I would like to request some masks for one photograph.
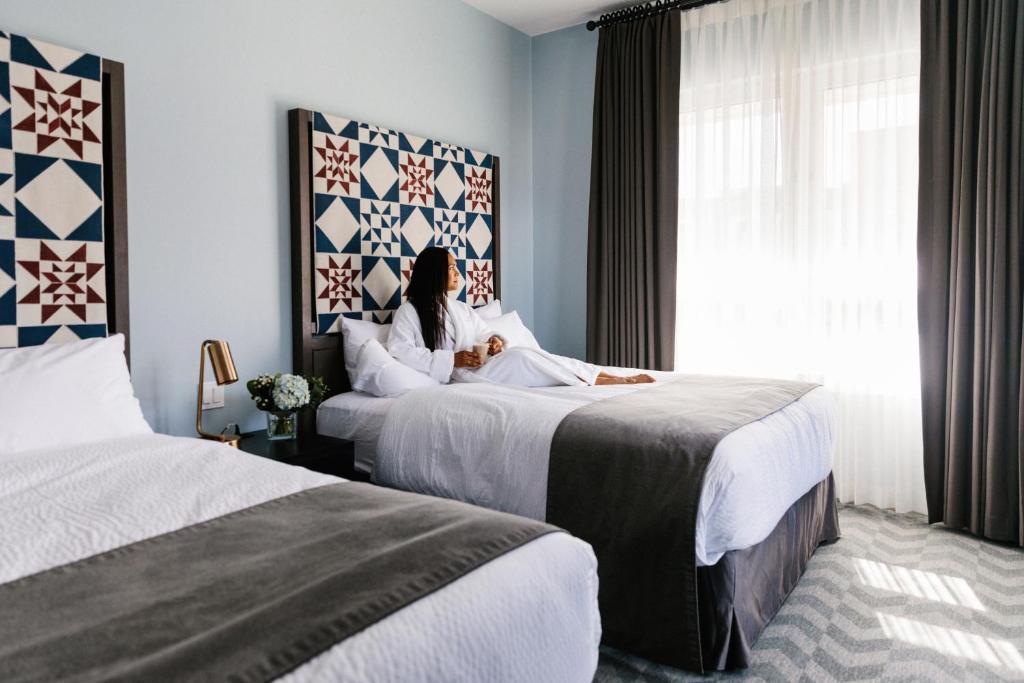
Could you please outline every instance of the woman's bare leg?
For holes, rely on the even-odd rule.
[[[629,376],[620,376],[612,375],[606,372],[600,371],[596,380],[596,385],[629,384],[635,384],[652,383],[656,380],[648,374],[640,374]]]

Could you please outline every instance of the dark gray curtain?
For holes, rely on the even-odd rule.
[[[587,359],[597,364],[672,370],[673,365],[675,325],[676,248],[678,185],[678,119],[680,64],[680,13],[674,10],[644,19],[600,28],[595,87],[588,254]]]
[[[1022,367],[1022,322],[1024,263],[1022,202],[1024,198],[1024,96],[1024,3],[1020,0],[922,0],[922,52],[920,130],[919,249],[919,312],[926,485],[930,520],[992,539],[1024,545],[1022,521],[1022,480],[1024,411]]]

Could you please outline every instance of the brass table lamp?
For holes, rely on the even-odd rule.
[[[202,410],[205,362],[205,357],[208,349],[216,383],[221,386],[236,382],[238,378],[229,345],[226,341],[218,340],[206,340],[201,344],[200,355],[199,380],[197,401],[196,424],[197,432],[201,438],[218,441],[237,448],[240,437],[236,435],[214,434],[204,432],[202,424]]]

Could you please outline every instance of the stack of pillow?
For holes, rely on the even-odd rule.
[[[353,389],[380,397],[395,397],[417,388],[437,386],[438,382],[426,374],[405,366],[389,355],[385,347],[391,325],[343,318],[341,322],[345,365]],[[500,300],[495,301],[474,310],[486,320],[490,328],[505,341],[505,348],[520,346],[540,350],[539,344],[515,311],[502,315]]]
[[[116,334],[109,337],[60,344],[52,343],[37,346],[0,350],[0,456],[27,451],[64,447],[124,437],[152,434],[134,394],[124,353],[125,341],[123,334]]]
[[[345,367],[354,390],[384,397],[398,396],[410,390],[424,387],[435,386],[439,383],[429,376],[400,363],[389,354],[385,347],[391,325],[343,318],[341,325],[343,341]]]

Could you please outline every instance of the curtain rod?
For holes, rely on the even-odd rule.
[[[718,2],[723,0],[656,0],[652,2],[646,2],[601,15],[597,21],[588,21],[586,25],[588,31],[592,31],[603,26],[635,20],[668,11],[677,9],[683,11]]]

